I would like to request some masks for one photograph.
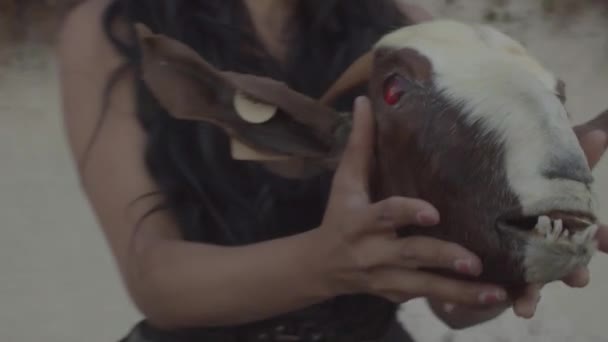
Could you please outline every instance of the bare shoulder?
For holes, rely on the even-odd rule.
[[[433,17],[430,12],[421,6],[414,4],[412,0],[393,0],[398,8],[404,16],[410,20],[411,22],[416,23],[433,20]]]
[[[111,0],[89,0],[83,2],[72,9],[66,16],[59,33],[59,48],[61,49],[69,46],[72,44],[85,44],[88,46],[94,46],[101,42],[102,38],[102,20],[104,12],[112,2]]]
[[[103,28],[103,17],[110,0],[88,0],[68,14],[61,29],[57,47],[58,76],[65,130],[67,140],[77,167],[82,187],[117,258],[122,270],[126,271],[129,258],[129,243],[139,219],[145,216],[160,201],[160,196],[133,202],[144,194],[158,192],[158,186],[150,176],[145,161],[146,134],[137,117],[135,77],[131,70],[122,68],[127,61],[115,49]],[[146,234],[175,237],[179,235],[174,222],[165,214],[158,214],[148,217]],[[120,36],[126,26],[118,20],[112,31]]]
[[[75,67],[85,65],[90,65],[93,61],[98,66],[105,66],[114,65],[119,62],[119,58],[114,49],[110,43],[104,30],[103,19],[105,11],[112,2],[111,0],[88,0],[75,7],[66,17],[59,31],[57,50],[59,60],[63,65]]]
[[[70,144],[76,157],[81,157],[87,143],[92,136],[102,108],[107,84],[109,80],[126,61],[119,54],[111,43],[104,29],[103,20],[104,14],[111,0],[88,0],[74,8],[66,17],[60,30],[56,50],[64,117]],[[129,76],[125,75],[124,79],[116,83],[112,94],[121,98],[117,110],[124,112],[127,106],[132,102]],[[117,27],[116,34],[121,34],[120,27]]]

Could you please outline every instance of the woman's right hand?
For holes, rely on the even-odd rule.
[[[417,297],[425,297],[451,303],[477,306],[491,305],[506,301],[506,291],[500,287],[457,280],[422,271],[422,267],[444,268],[464,274],[478,276],[482,269],[480,258],[458,245],[427,237],[397,238],[396,228],[409,225],[426,226],[430,229],[439,222],[439,213],[432,205],[421,200],[399,197],[390,198],[377,203],[371,203],[368,190],[368,183],[373,155],[374,125],[369,99],[359,98],[355,103],[354,124],[349,141],[335,175],[328,205],[322,224],[317,231],[320,235],[316,248],[321,248],[330,271],[331,283],[339,294],[367,293],[383,297],[400,304]]]

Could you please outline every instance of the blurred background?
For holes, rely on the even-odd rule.
[[[64,139],[52,44],[56,27],[63,14],[75,0],[0,0],[0,341],[5,342],[99,342],[118,341],[139,318],[124,291],[105,241],[81,192]],[[550,69],[566,81],[568,89],[568,108],[577,123],[587,120],[608,107],[608,4],[606,0],[411,0],[430,10],[433,16],[491,24],[519,40]],[[517,319],[510,312],[495,321],[465,331],[453,332],[433,318],[422,301],[411,302],[404,306],[400,315],[419,342],[457,342],[461,341],[532,342],[541,341],[562,342],[608,342],[608,256],[598,256],[591,265],[592,283],[586,289],[574,290],[555,283],[546,289],[536,317],[529,321]],[[599,217],[608,221],[608,157],[596,168],[597,190],[602,209]]]

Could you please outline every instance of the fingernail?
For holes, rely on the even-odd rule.
[[[471,275],[477,275],[478,271],[474,269],[473,265],[473,261],[469,259],[461,259],[455,261],[454,266],[455,270],[460,273]]]
[[[506,300],[506,294],[504,291],[498,290],[494,290],[492,291],[487,291],[480,294],[479,299],[482,304],[492,304],[502,302]]]
[[[366,97],[362,96],[358,96],[355,100],[355,108],[356,110],[360,110],[363,105],[365,105]]]
[[[454,311],[456,307],[454,304],[449,303],[445,303],[444,305],[443,303],[443,311],[446,313],[450,313]]]
[[[524,309],[524,311],[522,315],[524,319],[529,319],[533,318],[536,312],[537,307],[537,303],[529,303]]]
[[[438,223],[438,219],[437,214],[431,211],[422,211],[417,214],[417,219],[419,224],[427,226],[428,225],[434,225]]]

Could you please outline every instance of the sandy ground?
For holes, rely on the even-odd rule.
[[[22,51],[23,58],[0,70],[0,217],[2,224],[0,240],[0,342],[69,342],[73,341],[102,342],[117,341],[139,317],[125,294],[104,240],[78,186],[62,132],[55,71],[52,58],[44,48],[29,47]],[[432,317],[421,300],[405,304],[401,317],[420,342],[446,341],[557,342],[608,341],[606,330],[608,307],[608,258],[603,256],[595,259],[591,267],[593,279],[592,284],[584,290],[572,290],[560,285],[552,285],[546,290],[536,319],[529,321],[517,319],[510,313],[488,324],[461,332],[452,332]],[[569,89],[569,107],[578,123],[589,118],[608,106],[608,24],[594,10],[570,23],[554,19],[536,20],[540,1],[518,0],[509,8],[510,18],[507,22],[500,21],[495,24],[526,44],[530,50],[567,82]],[[424,1],[436,15],[456,18],[468,21],[481,21],[487,1],[479,0],[453,1],[447,8],[444,0]],[[598,197],[608,209],[608,164],[605,160],[596,170]],[[605,209],[601,214],[604,220],[608,219]]]

